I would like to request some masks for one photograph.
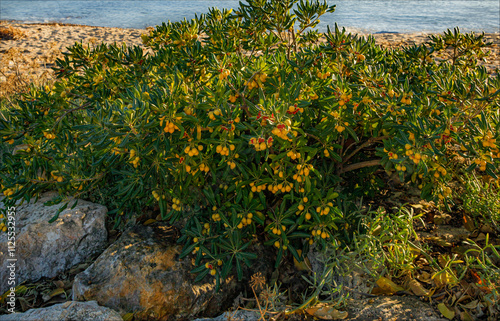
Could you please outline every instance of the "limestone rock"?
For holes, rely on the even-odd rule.
[[[97,321],[124,321],[117,312],[107,308],[99,306],[95,301],[87,302],[79,302],[69,301],[67,302],[45,308],[31,309],[23,313],[17,313],[5,315],[0,315],[0,321],[37,321],[46,320],[69,321],[86,321],[90,320]]]
[[[96,300],[100,305],[109,307],[123,314],[135,311],[135,317],[140,320],[150,319],[163,320],[178,318],[190,319],[202,313],[206,316],[214,316],[227,309],[231,300],[237,295],[240,286],[234,278],[230,278],[222,285],[219,292],[215,293],[215,278],[209,275],[200,283],[194,283],[195,274],[189,273],[194,267],[188,258],[182,260],[178,259],[182,246],[175,243],[173,228],[163,223],[156,223],[146,226],[138,225],[124,232],[118,240],[113,244],[86,270],[75,277],[73,288],[73,300]]]
[[[52,223],[47,223],[56,213],[62,204],[44,207],[43,203],[50,200],[55,194],[46,194],[37,201],[18,206],[15,210],[15,251],[12,257],[8,251],[7,233],[0,233],[0,258],[2,265],[0,272],[0,280],[8,280],[10,271],[7,266],[12,263],[6,260],[10,258],[16,258],[15,267],[16,286],[26,280],[35,281],[43,277],[53,277],[75,265],[85,261],[91,256],[102,251],[107,244],[107,232],[105,226],[107,207],[85,201],[79,200],[75,208],[70,209],[74,201],[70,202],[67,209],[61,212],[58,219]],[[7,282],[0,282],[0,293],[3,293],[10,287]]]

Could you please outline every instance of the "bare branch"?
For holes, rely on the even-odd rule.
[[[389,138],[389,136],[382,136],[378,137],[372,137],[370,138],[345,158],[343,160],[342,165],[343,165],[356,154],[362,149],[367,147],[375,143],[383,140]]]
[[[381,164],[381,160],[380,159],[376,159],[376,160],[365,161],[363,162],[352,164],[349,165],[340,169],[339,173],[341,174],[345,173],[349,171],[355,170],[366,167],[377,166]]]

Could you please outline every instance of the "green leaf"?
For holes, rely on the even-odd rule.
[[[67,208],[68,204],[69,203],[66,203],[58,209],[56,213],[56,214],[47,222],[52,223],[57,220],[61,212],[63,211]]]
[[[204,271],[200,272],[200,274],[198,274],[194,281],[194,283],[195,283],[199,282],[205,278],[210,271],[209,269],[205,269]]]
[[[349,134],[355,141],[357,143],[359,143],[359,139],[357,135],[354,131],[350,126],[345,126],[346,130]]]
[[[195,243],[188,245],[187,247],[186,245],[181,253],[180,252],[179,258],[183,258],[189,254],[193,251],[197,244]]]
[[[240,260],[236,259],[236,268],[238,281],[241,281],[242,279],[243,273],[241,265]]]

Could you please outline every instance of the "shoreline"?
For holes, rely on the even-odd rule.
[[[12,89],[6,83],[12,82],[12,77],[21,75],[28,82],[46,81],[54,76],[52,68],[56,59],[62,57],[67,48],[80,41],[84,44],[110,43],[124,43],[128,46],[138,45],[147,51],[142,43],[141,34],[146,33],[151,27],[143,29],[128,29],[113,27],[104,27],[58,23],[54,22],[40,23],[23,23],[0,20],[0,30],[11,30],[13,34],[13,39],[1,39],[2,35],[0,32],[0,93],[0,97]],[[426,42],[432,33],[420,32],[409,33],[381,32],[372,34],[366,33],[358,33],[359,37],[371,35],[375,38],[377,44],[387,48],[416,45]],[[500,67],[500,33],[485,33],[486,42],[493,42],[492,46],[486,49],[491,51],[491,55],[483,65],[491,72]],[[355,34],[353,28],[345,27],[347,32]]]
[[[69,23],[55,21],[35,22],[23,20],[18,20],[0,19],[0,27],[5,24],[28,25],[62,26],[76,27],[113,29],[132,30],[146,30],[150,28],[156,28],[156,25],[147,26],[143,28],[125,27],[113,27],[92,25]],[[339,26],[340,28],[344,27],[350,33],[362,35],[385,35],[390,34],[401,35],[424,34],[439,34],[447,30],[436,31],[428,30],[402,31],[383,30],[377,31],[371,31],[367,29],[349,26]],[[461,33],[468,33],[473,32],[476,34],[484,33],[488,35],[500,35],[500,26],[497,31],[493,31],[461,30]],[[334,25],[330,25],[330,28],[333,29]]]

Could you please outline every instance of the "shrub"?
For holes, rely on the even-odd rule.
[[[471,164],[467,170],[480,172],[498,185],[500,117],[499,108],[500,77],[488,75],[483,67],[469,68],[468,59],[461,63],[435,62],[433,57],[440,49],[438,36],[425,45],[387,51],[376,45],[373,38],[360,38],[336,27],[323,34],[313,29],[320,17],[335,9],[317,1],[278,1],[252,0],[233,11],[213,9],[194,20],[163,24],[142,38],[153,53],[145,54],[141,48],[112,45],[86,46],[76,43],[57,63],[58,80],[50,87],[34,88],[1,114],[0,132],[5,142],[16,147],[16,153],[3,153],[0,177],[6,205],[36,197],[42,191],[54,189],[61,195],[52,202],[64,202],[62,209],[73,204],[67,201],[69,196],[82,197],[98,189],[109,200],[109,214],[117,228],[146,207],[157,207],[163,219],[183,223],[182,256],[194,253],[200,279],[210,274],[223,279],[236,267],[237,277],[242,278],[242,266],[256,257],[248,248],[255,241],[277,248],[277,266],[283,255],[290,252],[299,262],[310,244],[326,245],[338,233],[349,233],[351,223],[340,208],[341,201],[359,195],[345,192],[360,186],[363,193],[378,186],[373,174],[380,167],[419,187],[423,198],[450,202],[451,189],[447,184],[454,174],[450,169],[452,157],[459,155]],[[480,38],[471,54],[474,58],[484,45]],[[363,175],[350,175],[354,170]],[[464,41],[478,38],[466,36]]]

